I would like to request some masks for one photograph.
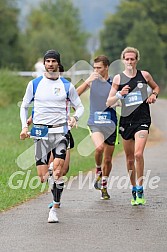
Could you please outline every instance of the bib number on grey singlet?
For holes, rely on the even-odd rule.
[[[111,123],[111,113],[108,111],[102,112],[98,111],[94,113],[94,123],[100,124],[104,124]]]

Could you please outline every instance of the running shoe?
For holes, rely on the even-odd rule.
[[[144,205],[146,202],[146,198],[145,200],[143,190],[137,190],[137,196],[136,201],[138,205]]]
[[[101,190],[101,180],[102,176],[100,175],[98,175],[94,182],[94,188],[97,190]]]
[[[109,200],[110,198],[110,196],[107,191],[107,188],[102,188],[101,191],[102,192],[101,199],[104,200]]]
[[[52,201],[49,205],[48,203],[48,207],[50,210],[53,206],[53,203]],[[61,203],[59,201],[58,208],[60,208]]]
[[[146,200],[143,195],[142,198],[138,198],[138,196],[136,200],[137,204],[138,205],[144,205],[146,202]]]
[[[52,208],[51,208],[49,212],[48,223],[58,223],[59,222],[58,219],[56,212],[56,209]]]
[[[138,205],[136,201],[136,197],[137,199],[136,195],[136,191],[132,190],[132,196],[133,198],[131,200],[131,205],[134,206]]]

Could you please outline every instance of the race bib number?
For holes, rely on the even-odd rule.
[[[48,127],[46,126],[38,125],[34,125],[31,130],[30,135],[31,138],[39,139],[43,139],[47,140],[48,138]]]
[[[143,103],[143,101],[141,91],[134,91],[136,92],[132,92],[127,95],[124,100],[125,100],[125,105],[126,107],[134,105],[137,105]]]
[[[94,113],[94,123],[104,124],[111,123],[111,113],[109,111],[103,112],[98,112],[100,111]]]

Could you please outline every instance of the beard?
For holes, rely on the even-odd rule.
[[[58,71],[54,72],[49,72],[51,71],[47,72],[49,71],[45,72],[45,76],[46,78],[55,80],[58,79],[60,73]]]

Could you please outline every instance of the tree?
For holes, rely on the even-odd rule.
[[[70,0],[51,0],[42,2],[38,9],[34,9],[31,13],[28,20],[28,27],[24,35],[23,40],[29,42],[24,44],[25,50],[24,58],[27,62],[27,66],[30,70],[34,64],[37,58],[42,56],[45,51],[49,49],[55,49],[59,51],[62,56],[63,63],[67,69],[75,62],[81,59],[88,59],[88,55],[86,47],[87,34],[82,30],[79,15],[78,9],[74,8]]]
[[[164,49],[164,57],[166,66],[167,68],[167,1],[165,0],[160,0],[162,1],[156,0],[140,0],[137,2],[140,2],[147,11],[147,16],[156,24],[158,29],[157,28],[158,34],[159,36],[162,41]],[[136,0],[131,0],[131,2],[136,2]]]
[[[15,6],[16,6],[16,2],[11,0],[5,0],[7,1],[0,0],[0,50],[0,67],[5,67],[12,68],[17,62],[17,58],[19,34],[19,30],[17,24],[17,19],[19,11],[18,10]]]
[[[124,48],[126,46],[126,42],[125,39],[129,30],[133,27],[133,24],[135,20],[139,20],[146,16],[146,12],[143,8],[140,3],[121,2],[123,3],[118,7],[118,11],[114,14],[109,16],[108,17],[105,21],[104,25],[104,29],[101,31],[100,38],[102,50],[109,56],[110,60],[115,60],[119,58],[120,58],[120,53]]]
[[[162,4],[157,0],[123,0],[119,6],[117,11],[115,14],[108,17],[105,22],[104,27],[100,34],[101,48],[104,54],[108,55],[112,61],[118,59],[122,50],[127,46],[132,45],[132,44],[140,47],[142,51],[141,53],[147,55],[147,59],[144,65],[148,69],[152,72],[157,70],[161,72],[158,74],[163,73],[163,79],[165,79],[165,74],[164,67],[167,67],[167,23],[166,14],[167,16],[166,0],[162,0]],[[158,60],[153,65],[152,59],[152,55],[153,49]],[[157,66],[161,63],[161,67]],[[162,12],[162,17],[160,17]]]
[[[163,75],[164,77],[165,71],[165,62],[163,57],[164,55],[164,50],[162,50],[162,41],[158,34],[157,26],[155,24],[151,19],[145,19],[147,20],[143,20],[139,23],[140,22],[135,22],[132,29],[131,30],[126,38],[126,41],[127,45],[133,46],[138,48],[140,52],[141,56],[141,60],[139,62],[138,67],[145,70],[150,71],[153,76],[158,83],[160,83],[162,78]],[[142,39],[141,36],[142,32],[143,34],[143,30],[147,36],[142,36]]]

